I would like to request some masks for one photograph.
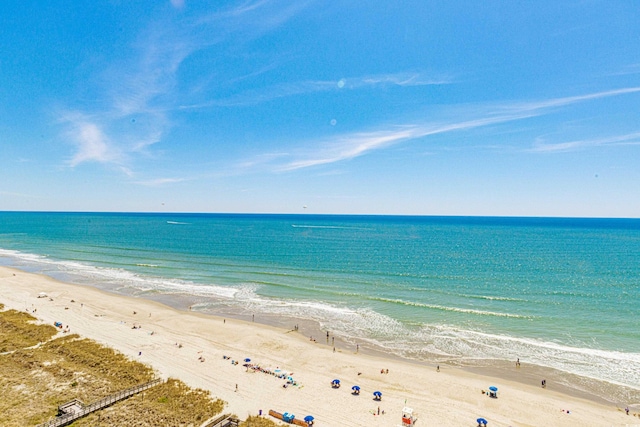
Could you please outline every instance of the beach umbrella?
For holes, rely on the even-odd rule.
[[[251,362],[251,359],[250,358],[246,358],[245,357],[244,362]]]
[[[478,425],[485,425],[485,427],[488,423],[486,419],[482,418],[478,418],[477,421]]]
[[[335,384],[340,384],[340,380],[339,379],[335,379],[331,382]]]
[[[360,391],[360,387],[356,385],[355,384],[352,388],[352,390],[358,392]]]
[[[310,415],[306,415],[308,416],[305,416],[304,421],[308,423],[314,420],[314,417]]]
[[[494,392],[497,392],[498,390],[498,388],[494,386],[490,386],[489,389],[490,390]]]
[[[380,399],[382,395],[383,394],[379,391],[374,391],[373,393],[374,397],[377,397],[375,398]]]

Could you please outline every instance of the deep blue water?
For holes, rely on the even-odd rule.
[[[347,341],[365,343],[388,352],[420,360],[451,359],[463,361],[519,359],[592,378],[639,388],[640,381],[640,219],[614,219],[357,216],[189,214],[80,213],[0,212],[0,263],[80,283],[132,294],[186,299],[195,303],[194,309],[225,315],[265,315],[312,320]]]

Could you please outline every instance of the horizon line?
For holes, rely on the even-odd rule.
[[[85,211],[47,210],[0,210],[0,214],[5,213],[40,213],[63,214],[97,214],[138,215],[185,215],[236,216],[295,216],[338,217],[388,217],[411,218],[470,218],[489,219],[493,218],[504,219],[564,219],[625,220],[640,220],[640,217],[609,217],[587,216],[556,216],[528,215],[473,215],[451,214],[392,214],[370,213],[333,213],[277,212],[174,212],[148,211],[97,211],[89,210]]]

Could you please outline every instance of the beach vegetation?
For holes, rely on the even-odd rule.
[[[72,426],[118,425],[156,426],[160,425],[183,426],[199,426],[208,419],[222,412],[224,405],[224,401],[212,399],[209,391],[189,388],[186,384],[176,379],[169,380],[117,404],[94,413],[73,423]]]
[[[3,426],[35,425],[57,416],[57,406],[75,399],[88,404],[130,387],[150,381],[156,376],[152,368],[129,358],[114,350],[74,334],[55,337],[58,329],[48,325],[37,325],[31,315],[13,310],[0,311],[0,347],[5,349],[0,355],[0,411]],[[224,401],[212,399],[208,391],[190,388],[180,380],[170,380],[74,422],[73,426],[106,425],[163,425],[198,426],[208,419],[220,413],[224,406]]]
[[[272,420],[268,418],[257,416],[250,416],[244,421],[239,424],[239,427],[278,427],[279,425]]]
[[[35,323],[37,319],[28,313],[15,310],[7,310],[1,312],[0,319],[0,353],[3,353],[27,347],[33,346],[51,339],[59,331],[52,325],[47,325]],[[0,306],[1,311],[5,306]]]

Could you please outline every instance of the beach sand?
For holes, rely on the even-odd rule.
[[[161,378],[179,378],[190,386],[210,390],[212,395],[226,401],[225,413],[232,413],[243,419],[250,415],[267,414],[269,410],[294,413],[298,419],[310,414],[316,418],[316,426],[400,426],[403,406],[413,407],[418,426],[475,426],[478,416],[487,419],[490,426],[616,426],[640,425],[640,417],[626,414],[622,408],[554,390],[553,383],[548,383],[547,388],[442,365],[438,373],[434,367],[368,354],[355,348],[332,348],[323,336],[314,337],[316,342],[300,332],[277,328],[255,322],[211,316],[189,311],[180,311],[153,301],[107,293],[90,287],[63,283],[47,277],[0,266],[0,300],[6,307],[29,312],[45,323],[62,322],[70,331],[104,344],[153,367]],[[245,357],[262,367],[289,373],[297,384],[284,388],[285,379],[243,367]],[[492,385],[499,388],[498,398],[494,400],[481,392]],[[330,384],[334,378],[341,379],[341,388],[333,389]],[[373,391],[382,391],[382,401],[373,400]],[[352,385],[361,386],[360,395],[352,395]]]

